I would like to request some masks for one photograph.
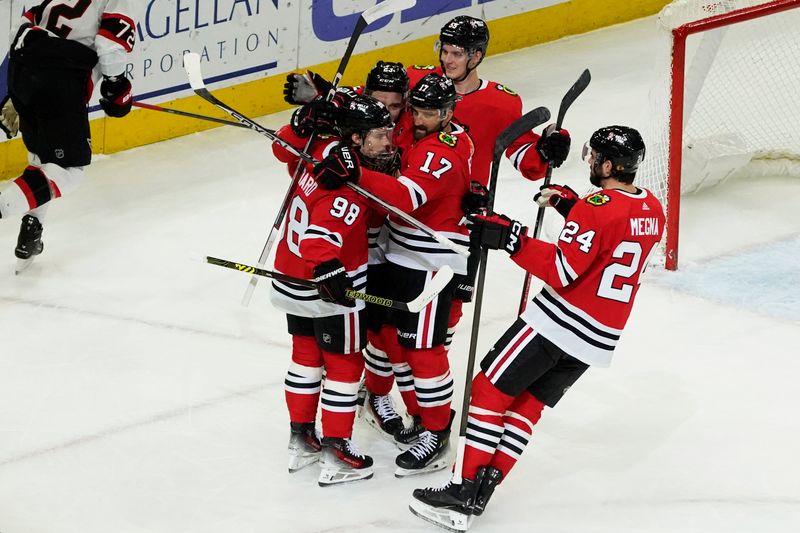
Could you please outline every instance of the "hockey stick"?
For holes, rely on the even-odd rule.
[[[280,145],[309,164],[315,164],[319,162],[305,152],[298,149],[277,136],[273,131],[263,127],[219,100],[205,87],[200,66],[200,56],[195,53],[189,53],[184,56],[184,64],[190,83],[195,93],[232,116],[253,130],[261,134]],[[443,235],[435,231],[408,214],[383,200],[369,191],[351,182],[347,182],[346,186],[380,206],[388,212],[421,231],[446,248],[465,257],[469,257],[469,249],[465,246],[459,245]]]
[[[351,35],[345,52],[342,58],[332,81],[332,87],[326,97],[327,102],[332,100],[362,32],[368,25],[385,16],[399,12],[415,5],[416,0],[387,0],[364,11],[358,19]],[[291,183],[285,195],[278,213],[268,235],[257,264],[262,267],[266,262],[279,230],[287,213],[290,201],[299,180],[302,175],[302,165],[298,164],[293,174]],[[242,306],[248,306],[259,278],[253,275],[242,297]],[[304,152],[309,152],[314,136],[312,135],[305,145]]]
[[[589,70],[586,68],[564,96],[561,102],[557,118],[556,125],[557,130],[561,128],[566,113],[570,107],[588,86],[591,80],[591,75]],[[526,271],[517,315],[521,315],[526,309],[529,296],[532,275]],[[544,216],[545,207],[538,207],[537,216],[534,228],[533,237],[538,238],[540,234]],[[544,180],[543,186],[549,186],[553,169],[551,162],[548,166]]]
[[[346,296],[351,299],[356,299],[378,305],[412,313],[418,313],[444,289],[455,274],[449,266],[444,266],[437,273],[430,282],[417,297],[408,302],[401,302],[391,299],[363,293],[349,288],[346,292]],[[262,277],[265,277],[288,283],[316,289],[318,284],[311,280],[290,276],[277,272],[213,257],[206,255],[206,262],[213,265],[219,266]]]
[[[242,128],[249,128],[240,122],[236,122],[214,117],[168,108],[137,101],[131,105],[144,109],[172,114],[189,118],[193,118],[206,121]]]
[[[465,452],[467,424],[474,364],[476,356],[479,327],[488,255],[488,249],[483,248],[481,252],[478,275],[475,287],[473,316],[470,343],[466,371],[459,435],[458,449],[453,479],[453,483],[461,483],[461,472]],[[546,122],[550,117],[550,111],[543,107],[539,107],[522,116],[500,133],[496,139],[490,177],[489,190],[494,191],[497,183],[500,161],[507,148],[521,135]],[[488,202],[487,211],[490,215],[493,211],[494,195],[490,195]]]

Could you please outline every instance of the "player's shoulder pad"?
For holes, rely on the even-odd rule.
[[[445,132],[440,132],[437,137],[438,141],[447,146],[452,148],[456,146],[458,142],[458,137],[449,133]]]
[[[600,207],[607,204],[611,202],[612,198],[609,195],[602,192],[598,192],[586,197],[585,202],[590,205],[596,207]]]
[[[517,95],[519,94],[510,88],[502,84],[496,83],[494,83],[494,88],[497,90],[510,95],[513,96],[519,96]]]

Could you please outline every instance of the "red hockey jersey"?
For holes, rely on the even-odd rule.
[[[662,235],[665,219],[662,206],[652,193],[642,188],[635,194],[616,189],[606,189],[590,195],[575,204],[571,210],[556,245],[524,236],[521,250],[512,259],[525,269],[545,282],[543,289],[528,306],[522,317],[536,331],[574,357],[590,365],[609,366],[614,350],[630,314],[639,285],[640,276]]]
[[[132,11],[132,0],[101,0],[57,1],[48,0],[40,3],[25,12],[20,24],[32,24],[35,28],[44,30],[52,35],[76,41],[92,49],[98,54],[100,73],[107,76],[115,76],[123,74],[128,60],[126,55],[133,50],[136,38],[136,26],[130,15]]]
[[[472,179],[478,181],[486,187],[488,184],[495,143],[499,134],[512,123],[522,116],[522,102],[519,95],[504,85],[492,81],[482,80],[479,88],[467,94],[461,94],[455,109],[455,120],[465,127],[476,146],[472,161]],[[543,178],[547,169],[547,162],[543,160],[534,147],[540,136],[532,132],[528,132],[512,143],[506,151],[506,155],[523,176],[531,180]],[[430,73],[443,74],[440,67],[430,67],[412,66],[407,69],[413,87],[421,78]]]
[[[300,179],[289,204],[284,229],[276,249],[274,267],[276,271],[299,278],[312,279],[314,266],[326,260],[337,258],[342,262],[353,282],[354,289],[363,291],[366,285],[368,254],[367,230],[371,211],[367,200],[347,187],[331,191],[320,188],[310,171],[307,167]],[[318,317],[352,313],[354,309],[322,301],[316,289],[273,280],[271,300],[275,306],[291,314],[309,317]],[[316,159],[323,159],[338,142],[337,138],[328,138],[312,144],[311,155]],[[273,150],[279,159],[289,164],[292,171],[298,158],[274,143]],[[305,145],[305,140],[293,135],[289,127],[285,126],[277,132],[279,137],[292,141],[292,145]],[[364,302],[357,299],[355,310],[363,309]]]
[[[461,207],[462,196],[469,190],[470,172],[470,161],[473,151],[472,141],[463,128],[454,124],[452,133],[439,132],[429,135],[413,144],[403,153],[400,177],[392,179],[386,175],[362,169],[361,185],[391,204],[408,213],[432,229],[465,246],[469,245],[468,232],[465,226],[459,224],[464,216]],[[435,272],[445,265],[452,267],[455,273],[466,274],[466,259],[440,244],[417,229],[391,215],[387,220],[388,238],[385,252],[388,261],[410,268]]]

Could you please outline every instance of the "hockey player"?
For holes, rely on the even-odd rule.
[[[556,245],[528,237],[523,225],[502,215],[473,216],[472,238],[488,249],[504,249],[519,266],[546,282],[534,301],[497,342],[481,363],[481,371],[473,380],[461,484],[414,490],[411,510],[420,517],[452,530],[467,530],[472,515],[481,515],[497,484],[505,479],[525,448],[546,404],[552,408],[589,366],[609,367],[616,345],[628,319],[648,257],[661,238],[665,219],[662,206],[652,193],[633,184],[636,171],[646,151],[638,131],[621,125],[598,129],[584,148],[592,185],[602,189],[581,199],[570,188],[556,185],[545,187],[536,197],[538,205],[555,207],[566,219]]]
[[[85,0],[78,3],[47,0],[26,11],[10,47],[8,96],[1,102],[0,125],[10,139],[21,130],[29,161],[27,168],[0,193],[0,218],[23,215],[15,254],[18,259],[17,271],[24,269],[43,250],[42,221],[49,201],[74,191],[82,179],[83,168],[91,163],[91,146],[87,104],[92,94],[93,83],[102,75],[100,104],[109,117],[124,117],[132,106],[131,84],[124,74],[127,54],[132,51],[135,41],[135,25],[129,14],[131,10],[129,0]]]
[[[473,148],[471,140],[462,128],[451,122],[456,101],[455,87],[448,78],[433,74],[425,77],[412,89],[409,98],[413,120],[414,143],[403,153],[400,178],[394,180],[360,167],[356,160],[347,160],[335,153],[315,168],[316,181],[323,187],[337,189],[347,181],[354,181],[433,229],[462,244],[468,244],[466,227],[459,224],[462,218],[461,201],[469,186],[469,166]],[[388,355],[392,363],[405,362],[413,378],[418,424],[397,434],[398,441],[411,447],[396,458],[398,477],[446,468],[451,418],[452,379],[444,343],[452,295],[452,284],[419,313],[397,313],[394,318],[396,346],[400,353]],[[392,298],[405,301],[416,296],[441,267],[448,264],[457,273],[466,273],[466,260],[418,230],[390,216],[388,223],[389,238],[386,253],[393,293]]]
[[[346,289],[363,290],[366,283],[368,245],[367,232],[370,210],[366,200],[349,189],[329,191],[319,187],[312,174],[305,171],[291,200],[285,232],[276,250],[275,270],[303,279],[313,278],[318,284],[318,290],[273,280],[272,302],[287,313],[288,329],[292,337],[292,360],[285,382],[286,400],[290,416],[289,471],[293,472],[321,458],[320,485],[324,486],[371,478],[373,459],[360,452],[351,438],[356,408],[358,385],[363,369],[362,350],[366,341],[363,301],[345,298]],[[332,136],[333,125],[325,114],[317,115],[306,105],[295,112],[291,124],[282,128],[277,135],[300,146],[311,129],[322,134],[313,146],[312,155],[320,159],[331,151],[346,154],[358,152],[367,167],[379,168],[394,155],[391,139],[393,125],[388,110],[380,103],[370,97],[356,96],[343,105],[338,116],[343,142]],[[277,157],[293,167],[296,159],[278,145],[273,145]],[[322,440],[316,436],[315,421],[321,395]],[[327,374],[322,386],[323,368]]]

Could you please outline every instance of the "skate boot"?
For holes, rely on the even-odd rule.
[[[43,228],[38,219],[34,215],[27,214],[22,219],[17,245],[15,249],[15,256],[18,258],[16,270],[17,274],[29,267],[35,256],[41,254],[43,250],[43,244],[41,239]]]
[[[289,473],[295,472],[305,467],[318,461],[321,455],[322,447],[316,432],[314,423],[293,423],[290,424],[291,429],[290,438],[288,446],[289,454]]]
[[[395,477],[403,477],[436,471],[447,467],[451,463],[448,455],[449,449],[449,437],[450,431],[449,427],[439,433],[426,430],[421,433],[416,443],[410,448],[396,457],[397,468],[395,472]]]
[[[367,392],[365,400],[364,412],[364,416],[368,424],[377,430],[386,441],[394,442],[395,433],[404,429],[403,419],[395,410],[394,402],[390,395],[381,396],[377,396]]]
[[[467,531],[471,524],[473,511],[473,507],[478,485],[476,481],[463,479],[461,484],[455,484],[448,482],[444,487],[434,488],[414,489],[413,494],[414,499],[409,506],[411,512],[422,519],[448,530],[459,533]]]
[[[360,452],[351,439],[331,437],[322,437],[323,454],[320,461],[321,471],[318,481],[319,485],[323,487],[371,478],[373,474],[373,458]]]
[[[484,511],[486,506],[498,484],[503,480],[503,473],[498,469],[492,466],[483,466],[479,468],[476,479],[480,481],[478,490],[474,500],[473,514],[479,517]]]
[[[417,443],[419,437],[425,430],[424,426],[422,426],[421,417],[418,415],[414,415],[411,427],[400,427],[394,434],[394,441],[397,447],[403,451],[407,450]]]

